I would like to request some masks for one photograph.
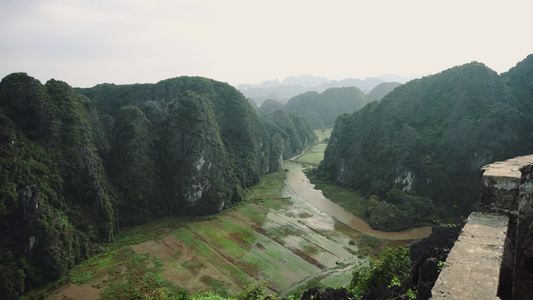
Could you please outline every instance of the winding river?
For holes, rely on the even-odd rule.
[[[332,217],[359,232],[380,238],[392,240],[411,240],[424,238],[431,233],[431,226],[413,228],[401,231],[393,232],[386,232],[372,229],[369,224],[342,207],[323,196],[322,191],[316,190],[304,173],[301,163],[294,161],[285,161],[284,168],[288,169],[286,184],[284,188],[285,195],[294,198],[301,198]]]

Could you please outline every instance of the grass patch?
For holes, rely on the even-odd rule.
[[[282,189],[284,185],[284,181],[286,178],[286,173],[283,171],[281,171],[265,175],[261,178],[259,183],[248,190],[245,197],[247,201],[253,201],[253,202],[265,200],[281,199],[283,198]]]
[[[328,144],[322,143],[311,146],[304,153],[296,159],[297,161],[306,163],[315,164],[317,165],[323,160],[324,156],[324,152]]]
[[[322,143],[326,138],[329,139],[331,135],[333,128],[329,128],[327,129],[314,129],[314,133],[317,135],[318,139],[318,141]]]
[[[382,243],[382,239],[380,239],[376,237],[364,234],[363,234],[360,239],[359,241],[372,248],[376,248],[378,246]]]
[[[349,272],[344,272],[335,274],[327,277],[320,281],[324,286],[327,286],[335,288],[345,287],[349,285],[351,281],[352,277],[352,272],[347,271]]]
[[[223,297],[229,297],[230,295],[229,291],[228,290],[222,281],[215,279],[211,278],[207,280],[207,281],[210,286],[211,290],[217,294]]]
[[[334,202],[340,205],[351,212],[356,216],[362,219],[367,222],[369,221],[367,215],[366,217],[366,212],[368,208],[369,200],[361,195],[357,192],[351,189],[343,187],[338,186],[328,181],[318,178],[311,172],[304,170],[308,178],[312,184],[315,184],[315,189],[322,190],[324,196]]]
[[[74,283],[81,283],[81,284],[85,283],[89,280],[94,276],[94,272],[92,271],[86,271],[86,272],[79,274],[79,275],[72,278],[71,277],[71,282]]]

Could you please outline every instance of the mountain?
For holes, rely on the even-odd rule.
[[[280,158],[302,150],[314,137],[303,119],[292,114],[269,117],[268,129],[242,94],[227,84],[200,77],[183,77],[167,79],[154,84],[115,85],[103,84],[90,88],[74,89],[64,82],[51,80],[44,84],[24,73],[7,75],[0,84],[0,299],[18,298],[23,292],[56,279],[100,248],[99,244],[110,242],[119,228],[143,223],[156,218],[173,214],[194,215],[215,213],[243,199],[244,190],[258,182],[261,175],[281,169]]]
[[[285,160],[303,152],[307,146],[316,141],[316,136],[314,133],[312,128],[307,120],[296,113],[282,110],[277,110],[269,114],[263,115],[261,118],[269,135],[273,141],[274,148],[271,150],[274,155],[278,155],[279,158]]]
[[[397,87],[378,102],[371,102],[355,113],[341,115],[337,120],[325,153],[325,157],[319,168],[320,174],[342,185],[384,198],[389,189],[398,188],[409,193],[431,198],[439,207],[448,210],[455,206],[465,215],[474,208],[479,191],[479,167],[492,162],[530,153],[533,145],[533,121],[528,107],[533,101],[527,90],[531,91],[531,83],[521,79],[531,78],[531,59],[527,59],[501,77],[481,63],[474,62],[446,70],[438,74],[414,80]]]
[[[250,98],[247,98],[247,99],[249,103],[255,111],[256,109],[257,111],[258,107],[254,100]]]
[[[385,74],[379,77],[368,77],[362,80],[360,79],[349,78],[340,80],[333,80],[323,77],[317,77],[309,75],[301,75],[297,77],[289,77],[279,82],[280,80],[268,81],[258,84],[242,84],[237,86],[237,89],[243,93],[248,98],[252,98],[260,106],[266,99],[272,99],[285,104],[290,98],[310,91],[314,91],[320,93],[330,88],[337,87],[348,87],[355,86],[365,93],[368,93],[378,85],[385,82],[397,82],[404,83],[410,80],[422,76],[416,75],[412,75],[405,77],[393,74]]]
[[[317,77],[310,75],[305,75],[305,74],[297,77],[293,77],[293,76],[287,78],[282,81],[281,84],[287,86],[296,85],[300,85],[306,88],[314,87],[319,86],[325,83],[329,83],[331,81],[330,80],[324,77]]]
[[[516,66],[512,68],[507,72],[500,75],[515,96],[528,114],[533,117],[533,54],[531,54],[522,61],[516,64]]]
[[[330,88],[320,94],[316,92],[308,92],[291,98],[285,106],[285,110],[297,112],[307,119],[313,128],[319,129],[329,128],[333,126],[338,115],[345,113],[350,113],[364,106],[366,102],[364,94],[357,87],[345,87],[343,88]]]
[[[270,157],[270,140],[256,113],[242,94],[227,84],[200,77],[180,77],[161,81],[155,84],[117,85],[104,84],[89,88],[76,90],[92,100],[102,120],[103,128],[107,134],[111,145],[117,145],[109,155],[115,154],[123,158],[130,157],[135,160],[137,155],[126,156],[124,152],[136,151],[150,159],[150,164],[155,164],[155,180],[159,196],[168,205],[160,205],[160,210],[175,213],[199,214],[216,213],[226,206],[241,200],[243,195],[242,190],[256,183],[261,175],[278,170],[280,165],[271,170],[272,160],[277,163],[278,157]],[[148,194],[140,193],[142,199],[150,199]],[[152,211],[154,208],[142,207],[140,211]],[[149,149],[144,149],[138,145],[151,145]],[[116,178],[127,176],[128,172],[124,172]],[[135,130],[143,134],[129,134]],[[123,122],[132,123],[131,125],[122,126]],[[160,215],[153,211],[154,216]],[[111,164],[116,160],[110,159]],[[124,114],[129,117],[120,117]]]
[[[365,97],[368,103],[369,102],[376,101],[380,101],[381,99],[395,88],[401,85],[401,83],[397,82],[383,82],[372,89]]]
[[[262,105],[258,108],[256,110],[259,115],[264,115],[269,114],[278,110],[282,110],[285,109],[285,105],[275,100],[271,99],[266,99],[268,100],[264,101]]]
[[[90,100],[76,92],[64,82],[52,80],[43,85],[37,80],[22,73],[7,75],[0,83],[0,195],[0,298],[5,299],[17,298],[24,291],[56,279],[87,256],[95,247],[95,241],[110,242],[119,224],[118,197],[106,174],[101,154],[109,150],[109,146],[100,125],[95,108]]]

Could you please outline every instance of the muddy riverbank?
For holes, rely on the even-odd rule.
[[[284,168],[288,170],[286,184],[283,190],[287,197],[296,198],[300,198],[311,204],[333,218],[359,232],[380,238],[392,240],[410,240],[421,239],[427,236],[431,233],[431,226],[413,228],[396,232],[386,232],[372,229],[368,223],[353,214],[339,205],[326,198],[320,190],[315,190],[313,185],[306,176],[301,163],[293,161],[285,161]]]

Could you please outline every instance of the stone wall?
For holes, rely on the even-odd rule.
[[[533,299],[533,155],[514,158],[503,162],[497,162],[486,166],[481,169],[482,181],[480,200],[480,211],[471,214],[458,240],[452,249],[445,265],[432,291],[433,299]]]

